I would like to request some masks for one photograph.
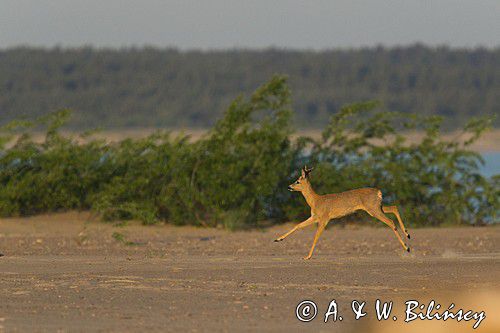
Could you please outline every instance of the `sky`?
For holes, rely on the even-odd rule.
[[[356,48],[379,45],[390,46],[411,44],[419,42],[429,45],[444,45],[469,48],[480,46],[492,48],[500,46],[500,0],[290,0],[79,0],[0,0],[0,49],[22,45],[51,47],[55,46],[70,47],[86,46],[107,47],[151,46],[190,49],[262,48],[272,47],[302,49]]]

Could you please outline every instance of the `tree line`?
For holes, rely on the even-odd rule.
[[[366,100],[378,100],[388,109],[408,113],[445,116],[444,126],[449,129],[461,126],[472,116],[499,114],[500,108],[500,49],[452,49],[445,47],[429,47],[418,45],[390,48],[379,47],[348,50],[304,51],[274,49],[256,50],[194,51],[150,48],[98,49],[88,47],[71,49],[54,48],[48,49],[26,47],[0,50],[0,123],[23,117],[33,118],[61,108],[71,108],[75,112],[68,125],[79,128],[104,127],[173,127],[180,126],[205,128],[214,125],[230,102],[241,93],[248,94],[275,73],[287,73],[293,94],[294,124],[301,128],[323,128],[330,118],[346,104]],[[499,118],[493,124],[500,125]]]

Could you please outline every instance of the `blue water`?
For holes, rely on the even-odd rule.
[[[489,153],[483,153],[482,156],[485,162],[485,165],[480,168],[481,173],[485,176],[489,177],[495,174],[500,174],[500,152],[493,152]]]

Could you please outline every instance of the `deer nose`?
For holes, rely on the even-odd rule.
[[[289,191],[293,191],[293,189],[289,184],[288,189]]]

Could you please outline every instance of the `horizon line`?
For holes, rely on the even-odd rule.
[[[335,46],[322,48],[304,47],[305,48],[273,45],[262,47],[248,47],[244,46],[224,47],[183,47],[172,45],[136,44],[132,44],[119,46],[105,46],[92,44],[66,45],[61,44],[47,45],[42,45],[22,43],[5,47],[0,46],[0,52],[23,49],[44,50],[83,50],[88,49],[100,51],[118,51],[141,50],[146,50],[150,49],[162,51],[176,51],[181,53],[198,52],[206,53],[215,52],[241,51],[254,52],[270,51],[301,52],[319,53],[337,51],[356,51],[381,49],[385,50],[404,49],[419,47],[435,50],[443,49],[447,49],[455,51],[473,51],[477,50],[500,51],[500,44],[496,46],[477,45],[473,46],[457,46],[446,44],[433,44],[421,42],[411,42],[404,44],[398,44],[390,45],[379,43],[372,45],[350,46]]]

